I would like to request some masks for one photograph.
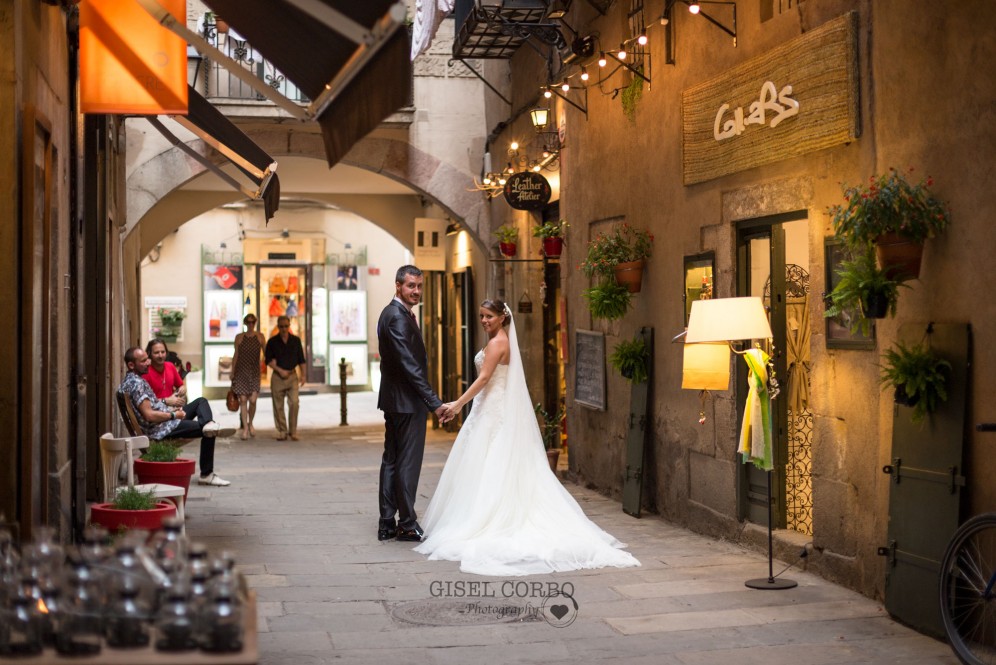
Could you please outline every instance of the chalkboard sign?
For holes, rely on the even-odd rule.
[[[604,411],[606,407],[605,346],[604,334],[591,331],[576,330],[575,355],[575,380],[574,401],[579,404]]]

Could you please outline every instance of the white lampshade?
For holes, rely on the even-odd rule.
[[[686,344],[693,343],[772,338],[772,331],[762,301],[757,297],[739,297],[702,300],[693,301],[686,338]]]
[[[729,389],[730,371],[730,347],[725,341],[716,343],[685,343],[683,351],[682,382],[681,388],[686,389],[709,390],[725,390]]]

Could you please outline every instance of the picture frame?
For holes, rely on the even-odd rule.
[[[347,371],[346,386],[366,386],[369,382],[369,367],[368,346],[365,342],[361,344],[353,343],[330,343],[329,348],[329,384],[335,386],[340,385],[339,366],[341,359],[345,358],[347,365]]]
[[[329,294],[329,339],[333,342],[367,342],[367,304],[365,291],[331,290]]]
[[[683,291],[682,298],[684,309],[684,323],[687,328],[693,301],[716,298],[714,283],[715,263],[715,253],[711,251],[705,253],[683,256]]]
[[[870,319],[870,329],[868,335],[863,334],[861,330],[851,331],[851,324],[860,314],[855,308],[851,308],[834,317],[825,317],[825,339],[827,348],[868,350],[875,348],[875,321]],[[846,256],[844,243],[832,236],[826,238],[824,242],[824,256],[826,290],[823,295],[824,312],[830,303],[830,294],[840,280],[837,269]]]

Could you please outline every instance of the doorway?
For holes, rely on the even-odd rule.
[[[809,276],[808,217],[804,210],[740,222],[737,227],[737,296],[761,297],[769,317],[773,336],[769,349],[781,391],[773,403],[773,451],[774,469],[771,476],[771,512],[774,528],[787,528],[808,535],[813,534],[812,469],[813,416],[808,404],[810,360]],[[738,477],[738,517],[767,526],[767,473],[749,464],[740,466]],[[738,396],[746,395],[746,365],[737,362]],[[738,398],[738,422],[743,418],[743,400]]]

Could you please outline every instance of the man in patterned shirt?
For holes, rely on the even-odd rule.
[[[138,417],[139,423],[146,435],[152,440],[161,440],[167,438],[190,438],[201,437],[199,466],[200,470],[199,484],[221,487],[231,484],[214,473],[214,450],[216,437],[232,436],[235,432],[234,428],[223,429],[214,421],[210,405],[202,396],[181,407],[171,407],[155,396],[149,384],[142,378],[148,371],[151,362],[146,352],[140,347],[132,347],[125,352],[124,360],[128,371],[118,390],[130,399]]]

